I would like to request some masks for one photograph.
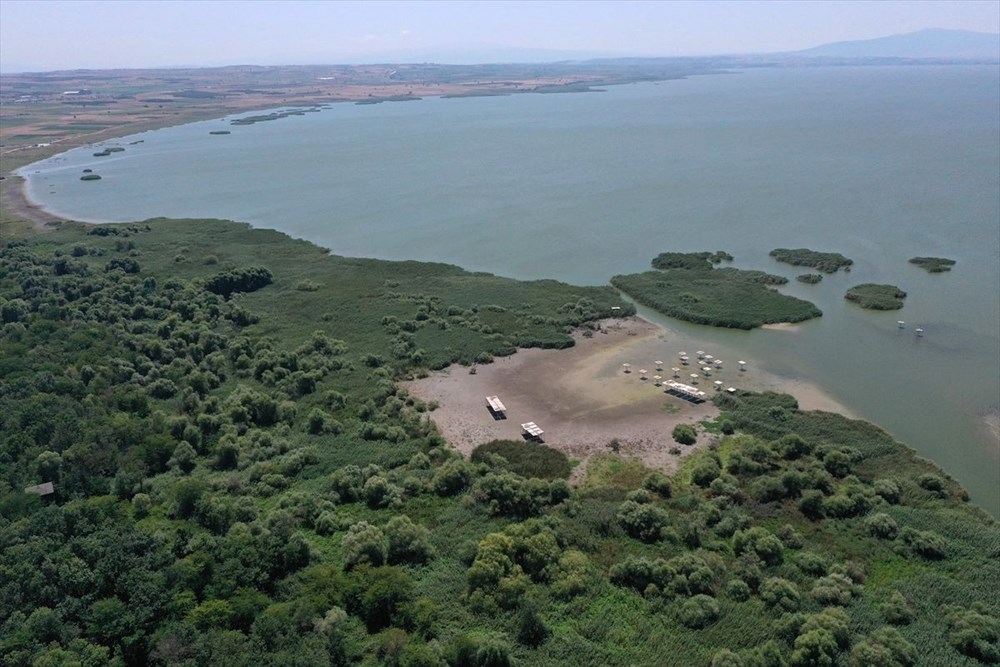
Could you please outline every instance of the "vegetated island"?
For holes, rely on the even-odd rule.
[[[713,262],[732,259],[731,255],[720,253],[661,253],[651,263],[657,270],[634,274],[613,276],[610,283],[641,303],[669,316],[695,323],[727,328],[750,329],[766,324],[799,322],[821,316],[822,312],[810,302],[776,292],[769,287],[788,283],[786,278],[758,271],[714,267]]]
[[[916,265],[924,269],[930,273],[940,273],[950,271],[957,261],[948,258],[932,257],[914,257],[909,260],[909,263]]]
[[[817,284],[822,281],[823,277],[822,274],[811,273],[807,273],[796,276],[796,281],[807,284]]]
[[[400,665],[542,665],[631,664],[726,665],[887,664],[972,665],[993,661],[997,641],[1000,525],[966,502],[961,486],[875,426],[831,413],[801,411],[792,396],[741,392],[716,398],[719,418],[695,428],[718,445],[692,451],[675,475],[645,468],[610,444],[576,489],[564,480],[568,461],[533,444],[492,443],[468,462],[450,450],[429,418],[435,408],[402,390],[398,382],[450,363],[482,363],[521,344],[563,347],[571,330],[629,308],[608,288],[581,288],[550,281],[513,281],[436,264],[343,258],[281,234],[226,222],[197,220],[99,226],[67,224],[43,236],[0,218],[0,520],[0,599],[0,641],[10,664],[207,665],[223,652],[233,664],[376,664],[389,654]]]
[[[91,173],[86,173],[80,177],[80,181],[94,181],[101,180],[101,176],[97,174]]]
[[[231,134],[231,131],[227,130],[214,130],[209,132],[210,135],[227,135]]]
[[[896,286],[887,284],[864,283],[855,286],[846,291],[845,298],[857,304],[863,308],[874,310],[897,310],[902,308],[904,304],[903,299],[908,295]]]
[[[834,273],[841,269],[847,271],[854,261],[838,253],[819,252],[803,248],[796,249],[778,248],[771,251],[769,255],[777,261],[797,266],[807,266],[826,273]]]

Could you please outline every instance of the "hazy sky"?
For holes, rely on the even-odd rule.
[[[551,60],[560,56],[542,51],[567,51],[566,58],[611,55],[698,55],[796,50],[834,41],[871,38],[935,27],[1000,33],[1000,0],[945,1],[802,1],[542,2],[293,1],[57,0],[0,0],[0,71],[88,68],[278,64],[397,61],[473,62],[487,60]]]

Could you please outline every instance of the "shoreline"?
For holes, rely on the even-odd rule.
[[[676,336],[669,329],[638,316],[600,321],[596,332],[581,330],[574,333],[575,346],[561,350],[519,349],[513,356],[496,358],[492,363],[473,367],[452,366],[421,379],[400,382],[402,387],[421,400],[439,405],[429,414],[450,446],[468,458],[475,447],[495,439],[521,440],[521,424],[532,420],[545,431],[545,444],[582,463],[573,470],[572,482],[580,483],[591,456],[611,452],[638,459],[647,467],[674,472],[682,459],[718,440],[718,435],[697,425],[715,419],[721,411],[709,400],[696,405],[666,394],[664,387],[655,387],[654,373],[669,381],[672,361],[664,361],[662,371],[657,371],[655,360],[676,358],[672,345]],[[712,375],[742,389],[782,391],[794,395],[803,410],[835,411],[854,419],[850,411],[812,382],[783,378],[759,369],[746,373],[729,367]],[[692,446],[680,446],[672,440],[672,427],[685,422],[699,427],[698,442]],[[485,406],[485,396],[498,396],[507,408],[506,419],[496,419]],[[705,378],[702,385],[710,400],[714,380]],[[623,363],[631,363],[631,373],[623,372]],[[641,379],[640,369],[647,369],[646,380]]]

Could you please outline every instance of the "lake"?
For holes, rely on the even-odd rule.
[[[792,282],[780,290],[816,302],[825,316],[790,330],[725,331],[654,318],[678,334],[678,346],[709,348],[786,376],[814,380],[856,414],[883,427],[961,481],[978,504],[1000,517],[1000,237],[1000,70],[995,66],[758,69],[682,80],[609,87],[605,92],[427,100],[373,105],[340,104],[322,111],[248,126],[230,126],[227,119],[195,123],[109,142],[127,150],[93,158],[94,148],[77,149],[23,169],[31,197],[51,211],[79,221],[128,221],[160,216],[232,218],[305,238],[342,255],[441,261],[518,278],[554,278],[580,284],[604,284],[614,274],[644,270],[659,251],[727,250],[739,266],[793,277],[807,271],[771,261],[767,253],[778,246],[840,252],[855,261],[851,272],[825,276],[817,286]],[[883,313],[862,310],[842,299],[847,287],[864,282],[894,283],[910,294],[903,310]],[[930,275],[906,261],[916,255],[944,256],[959,262],[951,273]],[[80,182],[83,168],[93,168],[102,181]]]

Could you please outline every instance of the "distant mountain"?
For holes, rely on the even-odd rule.
[[[794,54],[805,56],[849,58],[875,58],[882,57],[956,59],[1000,60],[1000,34],[940,29],[928,29],[921,31],[866,40],[835,42],[796,52]]]

